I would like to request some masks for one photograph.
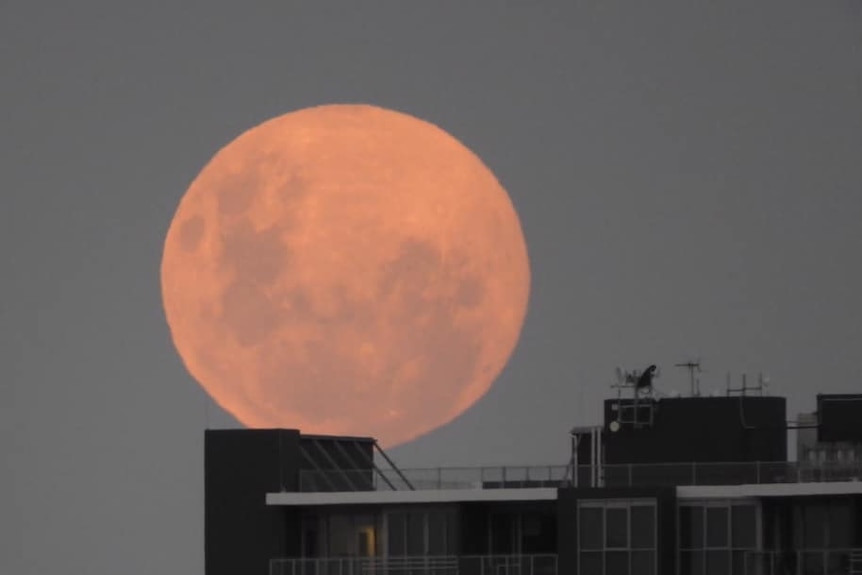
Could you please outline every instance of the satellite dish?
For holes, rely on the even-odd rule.
[[[620,430],[621,426],[619,422],[619,421],[614,420],[609,424],[609,428],[611,432],[617,432]]]

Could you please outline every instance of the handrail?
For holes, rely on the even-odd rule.
[[[849,562],[849,573],[852,575],[858,575],[862,574],[862,549],[854,549],[850,551]]]
[[[756,484],[779,484],[862,480],[862,462],[811,463],[807,462],[719,462],[715,463],[668,463],[603,465],[600,469],[601,485],[608,487]],[[584,481],[573,482],[572,466],[562,465],[530,466],[438,467],[410,469],[376,469],[374,485],[368,487],[374,490],[423,490],[558,487],[590,483],[586,480],[593,469],[587,465],[577,466],[578,477]],[[300,491],[315,491],[334,477],[356,474],[368,474],[368,469],[316,469],[300,471]]]
[[[524,555],[465,555],[376,557],[327,557],[305,558],[275,558],[270,560],[270,575],[302,575],[309,573],[332,575],[387,575],[395,571],[420,569],[430,575],[456,575],[463,569],[481,575],[557,575],[557,554],[526,554]]]
[[[415,490],[412,484],[395,464],[383,450],[375,440],[374,445],[375,450],[382,456],[391,467],[405,483],[410,490]],[[393,487],[392,483],[391,483],[382,472],[381,475],[391,487]]]
[[[746,551],[744,573],[754,575],[777,575],[787,573],[803,573],[804,566],[811,565],[813,559],[819,564],[819,568],[815,567],[815,572],[824,573],[831,573],[830,566],[834,568],[837,562],[841,573],[847,573],[851,575],[862,574],[862,548],[804,548],[800,549],[777,550],[773,549]]]

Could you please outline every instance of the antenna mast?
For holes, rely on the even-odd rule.
[[[699,381],[694,374],[702,372],[699,358],[697,361],[690,360],[682,363],[675,364],[676,367],[684,368],[689,371],[691,394],[694,398],[700,396]]]

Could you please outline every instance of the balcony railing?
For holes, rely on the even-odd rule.
[[[759,551],[746,553],[745,564],[745,575],[830,575],[837,574],[858,575],[862,574],[862,549],[804,549],[786,552],[772,551]]]
[[[300,472],[300,491],[328,491],[330,485],[354,485],[356,490],[407,490],[476,489],[502,487],[556,487],[567,484],[571,472],[568,466],[505,466],[503,467],[445,467],[397,470],[392,469],[364,470],[310,470]]]
[[[420,469],[308,470],[300,472],[300,490],[307,492],[341,490],[345,491],[475,489],[578,486],[585,487],[592,486],[592,477],[599,477],[599,486],[613,487],[760,484],[826,482],[862,480],[862,462],[843,463],[769,462],[733,462],[729,463],[676,463],[603,465],[598,476],[590,466],[579,466],[576,479],[570,466],[437,467]],[[346,487],[333,489],[333,485]]]
[[[736,462],[734,463],[680,463],[635,465],[616,465],[604,466],[602,475],[605,486],[672,486],[802,483],[846,481],[862,480],[862,463],[824,463],[814,464],[806,462]]]
[[[543,554],[541,555],[493,555],[374,557],[279,558],[270,561],[270,575],[557,575],[557,554]]]

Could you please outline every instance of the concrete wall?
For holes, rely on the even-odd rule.
[[[817,396],[818,413],[819,419],[818,438],[819,442],[839,442],[855,444],[862,444],[862,427],[859,423],[862,418],[862,394],[822,394]]]
[[[619,431],[610,431],[610,423],[618,418],[617,400],[605,400],[605,463],[610,464],[627,463],[785,461],[787,456],[786,400],[778,397],[688,397],[684,398],[665,398],[655,402],[653,409],[653,423],[639,428],[623,423]]]
[[[205,575],[268,575],[270,558],[299,554],[299,518],[297,513],[265,505],[266,492],[296,489],[298,477],[294,470],[299,469],[299,432],[295,430],[207,430],[205,438]]]

